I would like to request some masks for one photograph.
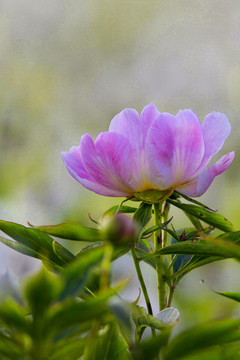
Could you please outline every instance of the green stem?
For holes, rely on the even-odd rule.
[[[151,315],[153,315],[151,303],[149,298],[147,290],[143,277],[140,266],[139,262],[136,256],[135,247],[133,246],[132,245],[131,250],[132,256],[137,274],[139,280],[146,304],[148,312]],[[155,329],[150,329],[152,330],[152,334],[155,335]]]
[[[166,283],[164,277],[164,256],[158,256],[156,259],[156,263],[157,279],[158,287],[159,307],[159,311],[163,310],[167,306],[166,299]],[[159,227],[159,230],[155,231],[154,234],[154,250],[155,252],[159,250],[164,247],[163,236],[163,232]],[[155,203],[154,206],[154,225],[159,225],[161,224],[162,212],[162,203]]]
[[[145,300],[149,315],[153,315],[152,309],[146,286],[144,281],[140,266],[139,262],[138,261],[136,255],[135,248],[133,245],[131,249],[132,256],[137,274],[141,287]]]

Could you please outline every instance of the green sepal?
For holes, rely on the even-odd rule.
[[[133,200],[141,201],[146,203],[151,204],[162,202],[168,199],[172,194],[174,190],[170,188],[171,189],[163,190],[156,190],[152,189],[141,192],[136,192],[135,191]]]

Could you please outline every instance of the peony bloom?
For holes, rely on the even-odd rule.
[[[224,155],[218,162],[207,167],[211,159],[221,148],[231,129],[228,119],[223,113],[213,112],[207,115],[202,125],[197,116],[192,110],[180,110],[176,116],[168,113],[160,113],[153,103],[143,109],[141,116],[135,109],[125,109],[113,118],[108,131],[99,134],[94,142],[89,134],[83,135],[79,146],[73,146],[69,152],[63,152],[62,157],[67,169],[72,176],[86,188],[99,194],[107,196],[132,196],[137,192],[142,192],[148,190],[175,190],[192,197],[196,197],[205,193],[215,177],[225,171],[234,159],[234,152]]]

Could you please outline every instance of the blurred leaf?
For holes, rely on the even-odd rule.
[[[165,360],[179,359],[187,355],[207,348],[219,344],[219,345],[233,341],[240,340],[240,320],[239,319],[235,320],[227,320],[211,322],[206,324],[202,324],[184,331],[178,335],[170,342],[166,356]]]
[[[38,274],[33,276],[26,284],[24,293],[34,317],[43,317],[45,311],[58,297],[62,288],[62,282],[60,278],[56,275],[48,271],[43,268]]]
[[[163,331],[161,334],[141,342],[138,346],[133,347],[133,353],[132,351],[133,360],[154,360],[156,359],[159,352],[163,346],[167,343],[169,336],[168,332]]]
[[[97,267],[99,263],[102,259],[104,255],[105,247],[97,247],[91,249],[91,251],[84,253],[69,265],[62,270],[61,275],[64,282],[64,286],[63,290],[60,295],[60,301],[70,296],[75,296],[84,286],[87,282],[92,271],[94,267]]]
[[[55,343],[52,347],[52,348],[48,357],[48,360],[63,360],[61,359],[68,360],[77,360],[82,356],[84,348],[86,341],[84,338],[76,337],[74,338],[70,338],[64,339]]]
[[[62,266],[70,261],[70,260],[75,258],[73,254],[61,245],[55,242],[52,238],[47,235],[36,229],[31,229],[15,223],[0,220],[0,229],[9,236],[19,243],[20,243],[42,256],[48,259],[52,262],[57,265]],[[24,250],[24,248],[19,248],[19,250]],[[33,256],[33,254],[29,256]]]
[[[230,231],[234,231],[236,230],[229,220],[228,220],[223,216],[217,213],[214,213],[202,207],[201,207],[194,205],[184,204],[174,200],[170,199],[166,200],[171,204],[192,215],[203,221],[208,224],[214,227],[227,232]]]
[[[115,214],[116,212],[117,211],[123,213],[135,213],[135,212],[137,209],[138,208],[127,206],[120,205],[122,206],[117,205],[115,206],[114,206],[109,209],[105,212],[103,216],[105,217],[107,216],[111,216]]]
[[[67,330],[84,323],[96,319],[100,320],[110,312],[107,302],[109,298],[116,293],[110,290],[105,296],[101,296],[89,298],[87,301],[81,301],[70,299],[63,303],[57,304],[49,312],[48,318],[45,324],[46,332],[52,333],[52,332],[57,334]]]
[[[131,343],[132,339],[131,340],[132,328],[130,318],[130,309],[129,305],[125,303],[118,297],[113,297],[113,298],[109,300],[109,307],[111,311],[115,317],[119,326],[127,339],[128,339],[128,343]]]
[[[240,302],[240,293],[232,292],[215,292],[218,294],[228,298],[234,300],[238,302]]]
[[[96,340],[96,345],[95,356],[91,356],[91,360],[97,360],[101,359],[108,360],[130,360],[130,355],[127,349],[127,347],[122,338],[120,337],[118,329],[116,323],[112,323],[112,324],[103,330],[105,330],[100,336],[99,334]]]
[[[6,300],[0,304],[0,323],[5,325],[8,328],[12,328],[16,331],[22,332],[27,334],[31,334],[31,330],[30,321],[28,317],[26,316],[26,312],[24,308],[21,307],[21,306],[11,299]]]
[[[99,229],[87,227],[81,225],[77,223],[61,223],[63,224],[44,226],[34,226],[30,225],[35,229],[37,229],[49,235],[55,236],[61,238],[76,241],[92,242],[96,242],[101,240],[100,232]]]

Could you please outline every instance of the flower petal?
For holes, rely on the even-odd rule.
[[[98,135],[98,136],[94,145],[92,138],[87,133],[82,137],[80,146],[81,152],[81,157],[83,160],[84,167],[89,175],[93,178],[95,182],[108,188],[126,193],[131,193],[131,184],[133,180],[132,175],[132,155],[130,146],[128,140],[120,134],[114,133],[106,132]]]
[[[86,171],[83,165],[80,155],[80,146],[73,146],[69,152],[62,152],[61,155],[67,169],[71,176],[85,187],[90,190],[101,195],[108,196],[117,197],[122,196],[126,196],[129,194],[124,192],[119,192],[116,190],[112,190],[101,185],[95,182],[89,175]]]
[[[191,181],[189,183],[182,187],[176,188],[176,190],[188,196],[196,197],[200,196],[204,193],[205,193],[208,188],[211,184],[216,176],[221,174],[223,172],[229,167],[233,160],[235,155],[234,151],[232,152],[227,154],[222,157],[217,163],[212,165],[208,168],[204,168],[204,169],[198,177]]]
[[[211,157],[215,155],[222,147],[231,130],[231,126],[225,114],[216,112],[211,112],[213,113],[208,114],[205,119],[202,126],[203,137],[204,139],[205,151],[203,159],[200,168],[206,165],[210,161]]]
[[[162,113],[153,123],[148,133],[146,145],[146,150],[150,167],[151,165],[152,180],[154,184],[162,186],[165,188],[178,185],[187,180],[191,177],[200,165],[204,151],[204,146],[201,125],[199,119],[193,111],[189,110],[179,111],[176,117],[168,113]]]
[[[140,148],[141,129],[140,124],[140,120],[138,112],[134,109],[127,108],[122,111],[113,118],[110,124],[109,128],[109,132],[113,132],[121,134],[126,138],[127,138],[135,151],[139,152]]]

